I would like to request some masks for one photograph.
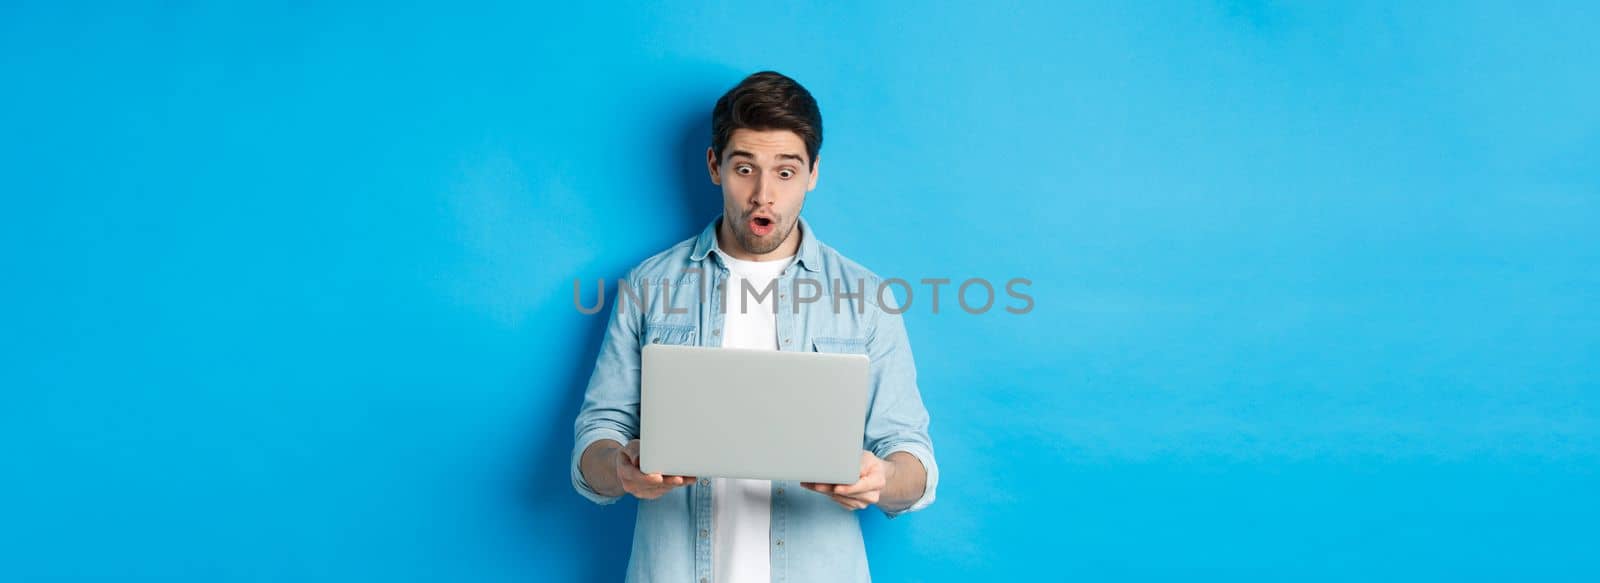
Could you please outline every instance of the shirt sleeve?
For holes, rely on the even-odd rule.
[[[907,508],[897,511],[883,511],[890,518],[925,508],[934,501],[939,480],[939,470],[928,431],[929,419],[917,386],[914,359],[901,315],[897,312],[885,310],[880,305],[876,322],[868,338],[867,347],[869,356],[872,392],[866,427],[866,447],[876,456],[884,458],[899,450],[918,458],[926,470],[926,483],[922,496]]]
[[[574,489],[585,498],[602,505],[615,503],[622,496],[605,496],[594,490],[582,475],[580,463],[583,452],[595,442],[608,438],[624,445],[638,435],[640,390],[640,314],[628,308],[629,303],[622,301],[622,295],[618,294],[574,427],[575,442],[571,457],[571,479]],[[631,274],[626,280],[632,286],[634,279]]]

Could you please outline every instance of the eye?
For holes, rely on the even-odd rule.
[[[796,173],[791,169],[786,168],[779,171],[778,173],[781,178],[786,180],[793,177]]]
[[[750,166],[746,165],[740,165],[736,167],[736,173],[743,175],[747,175],[752,174],[753,170]]]

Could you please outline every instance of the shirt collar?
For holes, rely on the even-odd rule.
[[[799,218],[798,228],[801,240],[797,255],[797,262],[804,268],[810,271],[817,272],[821,270],[819,244],[811,228],[804,218]],[[701,261],[717,247],[716,233],[723,216],[719,216],[706,227],[697,238],[691,256],[692,261]]]

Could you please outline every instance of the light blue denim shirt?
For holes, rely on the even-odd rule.
[[[820,242],[803,218],[799,225],[801,240],[796,261],[780,275],[776,289],[779,350],[862,353],[870,359],[870,401],[863,433],[863,448],[882,458],[901,450],[919,459],[927,471],[925,492],[912,506],[889,517],[920,509],[934,501],[939,474],[928,432],[929,418],[918,391],[912,351],[890,286],[879,298],[879,277]],[[583,478],[578,464],[585,449],[598,440],[611,439],[624,444],[639,435],[640,353],[646,343],[720,347],[725,313],[721,290],[729,271],[715,250],[717,220],[698,235],[648,259],[630,271],[625,280],[636,293],[650,289],[648,305],[619,293],[576,423],[570,477],[577,492],[598,504],[610,504],[621,498],[599,495]],[[856,581],[871,580],[857,515],[793,481],[773,481],[769,545],[772,582]],[[712,485],[703,477],[696,485],[675,489],[658,499],[639,501],[627,581],[712,582]]]

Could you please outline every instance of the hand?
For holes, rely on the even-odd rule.
[[[854,484],[844,485],[803,482],[802,487],[828,495],[836,503],[848,510],[856,510],[863,509],[872,504],[878,503],[882,491],[887,485],[894,469],[893,465],[867,451],[862,451],[859,478]]]
[[[617,476],[625,492],[643,500],[651,500],[661,497],[673,489],[692,484],[696,481],[696,477],[666,475],[655,473],[645,474],[639,468],[639,457],[640,439],[633,439],[617,451],[614,461]]]

